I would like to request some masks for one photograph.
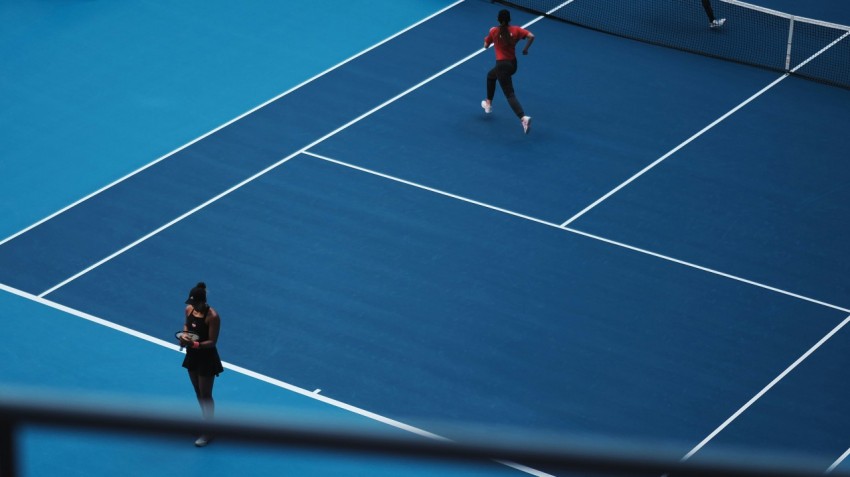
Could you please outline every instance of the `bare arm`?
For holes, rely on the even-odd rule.
[[[184,323],[183,331],[188,331],[191,321],[191,315],[192,309],[191,305],[187,305],[184,311],[185,316]]]
[[[526,38],[527,42],[525,46],[522,51],[523,55],[527,55],[530,47],[534,41],[535,38],[533,34],[529,32],[529,33]]]
[[[218,338],[220,329],[220,317],[214,309],[210,308],[210,313],[208,317],[208,325],[209,333],[208,340],[201,342],[199,346],[202,347],[215,347],[217,343]]]
[[[484,39],[484,46],[483,44],[484,49],[486,49],[490,47],[493,43],[492,30],[491,31]]]

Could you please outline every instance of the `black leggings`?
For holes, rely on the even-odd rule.
[[[704,8],[710,22],[713,22],[715,19],[714,13],[711,5],[710,0],[702,0],[702,4]]]
[[[495,94],[495,89],[497,80],[510,106],[516,115],[521,118],[525,115],[522,107],[516,98],[512,82],[512,76],[517,70],[517,60],[500,60],[496,62],[496,66],[487,73],[487,99],[492,101]]]
[[[189,371],[189,376],[194,389],[202,411],[202,415],[205,420],[211,420],[214,416],[215,406],[212,394],[215,376],[203,376],[193,371]]]

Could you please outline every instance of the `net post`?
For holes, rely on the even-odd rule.
[[[786,53],[785,70],[788,73],[791,69],[791,56],[795,18],[793,15],[790,19]]]
[[[0,477],[17,477],[17,468],[15,442],[15,427],[13,421],[3,418],[0,422]]]

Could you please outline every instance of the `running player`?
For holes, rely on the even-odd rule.
[[[534,35],[529,31],[521,27],[509,25],[511,18],[509,10],[500,10],[497,17],[499,25],[491,28],[484,40],[484,48],[495,45],[496,66],[488,72],[486,83],[486,99],[480,103],[486,114],[492,111],[492,102],[495,92],[497,80],[510,106],[521,122],[524,133],[529,134],[531,117],[527,116],[515,95],[511,76],[517,71],[517,62],[515,50],[516,43],[521,40],[528,39],[522,51],[523,55],[527,55],[529,48],[534,40]]]

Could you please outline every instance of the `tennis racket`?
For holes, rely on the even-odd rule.
[[[193,342],[198,341],[200,337],[197,333],[182,330],[175,333],[175,337],[183,342]],[[184,347],[182,345],[179,350],[183,351]]]

